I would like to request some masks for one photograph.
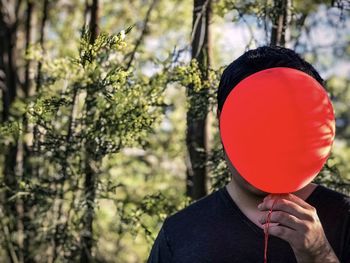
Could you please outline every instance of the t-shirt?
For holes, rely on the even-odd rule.
[[[264,231],[246,217],[231,198],[226,188],[223,187],[171,216],[165,220],[152,248],[149,258],[147,263],[202,263],[206,262],[217,263],[228,263],[263,262],[264,254]],[[335,253],[342,263],[350,263],[350,198],[342,194],[320,185],[319,184],[305,201],[315,207],[327,238]],[[267,257],[269,263],[297,263],[295,256],[289,243],[277,237],[269,235]]]

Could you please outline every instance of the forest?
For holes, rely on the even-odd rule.
[[[218,128],[216,94],[221,75],[226,66],[247,50],[266,45],[287,47],[294,50],[320,72],[334,107],[336,118],[336,135],[331,155],[315,182],[350,195],[350,2],[346,0],[141,0],[118,1],[100,0],[0,0],[0,262],[22,263],[27,262],[114,262],[137,263],[146,261],[153,243],[165,218],[225,185],[231,177],[224,159]]]

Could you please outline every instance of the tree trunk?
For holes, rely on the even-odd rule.
[[[40,25],[39,34],[39,41],[40,47],[44,50],[45,31],[46,23],[48,16],[48,14],[49,0],[44,0],[42,13],[42,17]],[[39,132],[38,127],[36,124],[33,129],[33,148],[34,154],[39,153],[40,143]],[[41,90],[42,74],[42,64],[39,60],[37,67],[37,71],[35,90],[37,92]],[[35,172],[33,172],[37,177],[39,174],[39,168],[35,166]]]
[[[92,262],[93,233],[94,207],[96,192],[97,177],[98,169],[95,167],[98,167],[99,160],[95,159],[93,154],[94,150],[89,145],[88,141],[86,146],[85,169],[84,195],[85,199],[86,207],[83,217],[83,228],[81,238],[81,255],[80,262],[83,263],[88,262]],[[90,34],[90,42],[92,45],[95,41],[98,34],[98,14],[99,4],[98,0],[93,0],[90,9],[90,21],[89,26]],[[93,115],[91,108],[92,101],[94,100],[93,96],[88,91],[86,99],[86,110],[87,114],[86,118],[90,119],[89,115]]]
[[[48,16],[48,12],[49,0],[44,0],[43,7],[42,20],[41,20],[39,36],[39,43],[41,48],[44,49],[45,31],[46,23]],[[38,63],[37,72],[36,85],[36,89],[38,92],[41,88],[41,80],[42,76],[41,75],[42,63],[40,62]]]
[[[3,93],[2,95],[3,105],[2,120],[4,121],[8,120],[9,116],[9,109],[11,104],[17,96],[17,82],[16,59],[16,52],[17,30],[18,21],[8,21],[10,16],[6,13],[5,8],[1,2],[0,7],[0,36],[1,40],[0,49],[0,77],[2,82],[2,89]]]
[[[98,0],[92,0],[92,4],[90,8],[90,19],[89,28],[91,35],[90,39],[90,43],[93,44],[98,34],[98,8],[99,10]]]
[[[89,159],[90,155],[88,151],[93,151],[93,149],[87,149],[87,153],[85,165],[85,173],[84,192],[86,209],[83,217],[83,221],[82,244],[81,258],[80,261],[82,263],[88,262],[92,262],[92,253],[93,241],[93,228],[94,210],[96,191],[96,179],[97,169],[94,169],[96,164],[100,161]]]
[[[270,43],[271,46],[283,46],[284,48],[286,41],[286,30],[287,26],[288,10],[289,3],[288,0],[274,0],[274,8],[272,14],[272,27]]]
[[[1,116],[1,121],[4,122],[9,120],[10,114],[10,107],[16,98],[17,94],[18,79],[16,63],[16,54],[17,32],[19,22],[18,17],[21,1],[17,1],[12,5],[4,6],[3,0],[0,3],[0,37],[1,41],[0,46],[0,90],[2,90],[2,106],[3,110]],[[17,143],[13,142],[4,149],[4,163],[3,172],[5,188],[4,199],[4,215],[8,218],[8,222],[6,226],[10,233],[17,233],[19,225],[18,216],[18,203],[15,198],[9,199],[17,193],[18,189],[18,184],[16,176],[17,155],[18,147]],[[10,262],[14,262],[15,257],[17,259],[20,253],[19,244],[20,239],[14,240],[10,239],[11,244],[7,247],[15,248],[10,251],[7,251]]]
[[[206,182],[208,169],[206,164],[208,147],[207,118],[208,110],[208,91],[204,89],[199,93],[195,92],[191,84],[187,89],[187,95],[190,99],[189,109],[187,113],[187,126],[186,141],[188,153],[187,172],[187,195],[195,200],[205,196],[207,192]],[[192,58],[197,60],[201,73],[201,77],[205,80],[208,76],[208,71],[210,64],[211,52],[210,48],[209,25],[211,14],[211,0],[194,0],[192,32]]]
[[[33,256],[30,252],[30,246],[32,238],[36,235],[36,229],[32,225],[30,216],[30,212],[32,208],[32,203],[26,195],[21,198],[20,208],[19,219],[21,223],[23,239],[22,244],[23,258],[23,262],[34,262]],[[32,174],[32,170],[30,161],[31,151],[27,141],[21,140],[18,142],[19,146],[18,156],[22,156],[22,162],[18,164],[22,166],[21,173],[22,181],[29,182]],[[34,4],[32,0],[27,0],[26,20],[25,25],[25,49],[27,53],[27,49],[28,50],[31,43],[32,25],[32,16]],[[31,64],[29,60],[25,61],[24,83],[23,88],[24,94],[26,98],[30,95],[30,68]],[[23,131],[26,133],[30,133],[28,122],[24,115],[23,122]]]
[[[27,0],[27,12],[26,16],[25,33],[25,48],[26,52],[28,51],[31,41],[31,28],[32,30],[31,23],[32,19],[33,3],[31,0]],[[28,97],[30,89],[30,78],[29,74],[30,68],[30,61],[28,60],[26,60],[25,68],[25,72],[24,87],[23,86],[25,97]]]

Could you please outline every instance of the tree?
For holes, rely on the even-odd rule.
[[[95,213],[94,211],[97,182],[96,177],[99,169],[97,164],[101,161],[93,154],[95,145],[87,142],[85,150],[86,154],[85,163],[85,173],[84,192],[86,200],[86,209],[83,216],[83,227],[81,239],[81,253],[80,262],[92,262],[92,256],[91,252],[93,244],[93,221]],[[90,44],[94,45],[98,32],[98,15],[99,4],[98,0],[93,0],[90,8],[90,21],[89,26],[90,40]],[[85,99],[86,107],[87,121],[86,125],[93,125],[93,118],[96,113],[95,111],[94,104],[96,100],[94,97],[94,93],[91,89],[87,89],[86,100]],[[76,95],[74,93],[73,98],[75,104]]]
[[[287,24],[289,5],[289,1],[287,0],[274,0],[274,7],[272,13],[272,21],[271,36],[270,45],[277,46],[275,45],[281,46],[285,46],[286,40],[286,34]]]
[[[20,19],[20,9],[22,5],[22,1],[18,0],[7,6],[2,0],[0,3],[0,34],[1,38],[0,51],[0,85],[2,92],[2,108],[1,121],[4,122],[10,120],[10,109],[16,98],[17,97],[19,80],[17,69],[17,59],[16,55],[17,39],[17,35]],[[6,187],[4,198],[8,201],[17,191],[18,185],[16,173],[18,146],[16,141],[13,141],[4,147],[5,157],[3,169],[4,183]],[[18,217],[18,213],[20,213],[18,203],[15,201],[5,202],[4,211],[5,216],[11,219],[7,227],[8,227],[10,233],[16,232],[19,225]],[[18,253],[22,255],[21,250],[11,244],[9,244],[14,241],[9,237],[8,237],[10,243],[7,242],[6,245],[7,252],[11,261],[15,261],[18,260]],[[16,243],[21,242],[20,237]]]
[[[202,89],[199,94],[195,92],[192,85],[190,85],[187,90],[187,94],[190,99],[189,104],[189,108],[187,114],[187,124],[186,143],[188,151],[187,174],[187,195],[194,199],[198,199],[206,195],[207,191],[206,187],[207,173],[208,173],[206,164],[207,160],[208,144],[207,118],[208,110],[208,89]],[[209,28],[211,13],[211,0],[194,0],[193,12],[192,35],[192,58],[198,62],[201,76],[205,81],[208,77],[211,56],[210,33]]]

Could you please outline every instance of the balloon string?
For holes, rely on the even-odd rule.
[[[267,218],[265,225],[264,232],[265,236],[264,237],[265,241],[264,254],[264,263],[267,263],[267,255],[268,239],[269,235],[268,231],[270,222],[271,216],[273,209],[274,206],[277,200],[277,198],[276,198],[273,203],[271,208],[268,213]]]

